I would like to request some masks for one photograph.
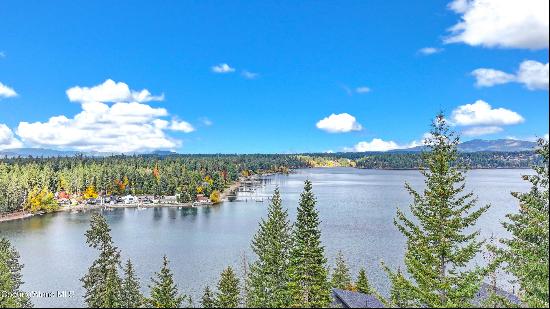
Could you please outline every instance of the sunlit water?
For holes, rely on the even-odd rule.
[[[148,291],[149,278],[160,268],[162,255],[166,254],[170,259],[175,278],[182,292],[192,295],[196,306],[205,285],[214,286],[222,269],[230,264],[240,272],[244,255],[249,260],[254,258],[250,248],[250,241],[258,226],[260,219],[266,215],[267,202],[249,201],[227,202],[213,208],[189,209],[121,209],[104,212],[112,229],[112,235],[124,258],[131,257],[142,280],[144,292]],[[332,262],[338,250],[342,250],[355,277],[360,267],[365,267],[373,284],[382,291],[387,291],[387,279],[379,264],[382,260],[394,267],[402,264],[404,249],[404,240],[392,223],[397,207],[406,210],[411,200],[403,185],[406,181],[419,190],[423,188],[423,179],[418,171],[380,170],[363,170],[347,168],[297,170],[296,174],[270,176],[264,186],[256,190],[259,196],[272,194],[275,185],[280,187],[284,206],[288,208],[291,219],[295,218],[297,204],[304,180],[310,179],[313,183],[321,219],[322,238],[328,260]],[[89,225],[90,213],[59,213],[16,221],[0,223],[0,236],[7,237],[16,247],[25,266],[23,273],[25,291],[55,292],[60,291],[74,291],[73,297],[33,297],[36,306],[83,306],[83,290],[79,281],[96,256],[96,252],[86,246],[84,234]],[[500,223],[507,213],[516,211],[517,203],[509,191],[528,191],[529,185],[521,179],[521,174],[533,173],[529,170],[475,170],[468,173],[467,187],[478,195],[480,205],[490,203],[493,207],[477,222],[483,236],[507,236]]]

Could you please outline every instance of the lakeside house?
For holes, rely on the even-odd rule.
[[[138,203],[138,198],[130,194],[123,197],[122,198],[124,204],[131,204]]]
[[[174,196],[163,196],[159,199],[159,203],[162,204],[176,204],[178,203],[177,196],[173,195]]]

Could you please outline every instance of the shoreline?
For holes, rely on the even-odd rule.
[[[180,203],[176,204],[105,204],[101,205],[101,204],[94,205],[80,204],[73,206],[62,206],[57,210],[50,213],[70,212],[84,212],[93,210],[125,208],[181,208],[179,207],[188,208],[193,208],[206,207],[204,206],[193,206],[193,203]],[[17,212],[5,214],[0,216],[0,223],[4,222],[13,221],[29,218],[37,215],[41,215],[46,213],[32,213],[25,211],[17,211]],[[210,206],[222,204],[223,202],[227,202],[227,196],[241,185],[241,181],[239,179],[223,190],[220,195],[220,202],[213,204]]]

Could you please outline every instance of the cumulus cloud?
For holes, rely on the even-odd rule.
[[[495,85],[508,83],[516,80],[515,75],[506,73],[502,71],[492,69],[484,68],[480,68],[472,71],[472,75],[476,78],[476,85],[479,87],[490,87]]]
[[[14,89],[7,86],[0,82],[0,99],[3,98],[8,98],[17,96],[17,94]]]
[[[170,127],[171,130],[176,131],[180,131],[185,133],[189,133],[195,131],[195,128],[189,123],[185,121],[172,120]]]
[[[235,69],[231,67],[226,63],[221,63],[221,64],[213,66],[212,67],[212,72],[216,73],[220,73],[222,74],[227,73],[231,73],[235,71]]]
[[[493,108],[486,102],[482,100],[479,100],[471,104],[466,104],[458,107],[452,112],[451,117],[452,124],[463,126],[489,126],[512,125],[524,122],[524,118],[516,112],[503,108]]]
[[[66,93],[70,101],[75,102],[138,102],[161,101],[164,99],[164,95],[154,96],[146,89],[139,91],[130,90],[129,86],[125,83],[121,82],[115,82],[109,78],[104,83],[90,88],[77,86],[71,88],[66,91]]]
[[[517,74],[517,81],[524,84],[528,89],[533,90],[540,89],[544,89],[548,90],[549,86],[549,63],[544,64],[539,62],[535,61],[528,60],[521,63],[519,70]]]
[[[465,136],[477,136],[493,134],[498,133],[503,131],[504,130],[500,127],[496,126],[488,126],[484,127],[474,127],[463,130],[462,133]]]
[[[475,46],[511,48],[539,49],[548,48],[549,34],[549,0],[524,0],[520,1],[510,0],[455,0],[449,4],[449,8],[461,16],[461,21],[450,28],[451,35],[444,42],[449,43],[455,43],[460,42]]]
[[[16,148],[18,148],[22,147],[22,143],[15,137],[11,129],[4,124],[0,124],[0,150]]]
[[[511,74],[498,70],[486,68],[480,68],[473,71],[472,74],[476,79],[476,85],[479,87],[489,87],[500,84],[504,84],[512,82],[520,83],[530,90],[548,90],[549,84],[549,63],[544,64],[533,60],[527,60],[522,62],[516,74]]]
[[[170,115],[166,109],[158,107],[153,107],[142,102],[154,99],[148,91],[130,91],[126,84],[109,80],[102,84],[91,88],[83,87],[73,87],[66,92],[71,101],[81,102],[82,111],[71,118],[64,115],[55,116],[44,122],[20,122],[16,132],[24,143],[33,146],[76,149],[83,151],[91,151],[125,153],[161,149],[173,149],[180,146],[181,142],[166,135],[166,130],[179,131],[187,133],[194,131],[193,126],[185,121],[177,120],[169,121],[164,118]],[[112,104],[106,102],[117,102]]]
[[[421,48],[418,52],[423,55],[430,55],[438,53],[444,50],[442,48],[430,47],[423,47],[425,48]]]
[[[362,130],[362,126],[357,122],[355,117],[347,113],[343,113],[339,114],[332,114],[317,122],[316,127],[321,130],[331,133],[344,133],[354,131],[358,131]]]
[[[404,148],[403,146],[399,146],[396,142],[392,141],[385,141],[378,138],[373,138],[370,142],[366,141],[362,141],[350,148],[344,148],[344,151],[353,152],[358,152],[379,151],[386,151]]]

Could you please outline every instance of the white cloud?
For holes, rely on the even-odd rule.
[[[446,39],[446,43],[455,43],[460,42],[475,46],[511,48],[541,49],[548,48],[549,34],[549,0],[543,0],[455,0],[449,4],[449,8],[461,16],[461,21],[449,29],[451,36]]]
[[[513,74],[509,74],[502,71],[492,69],[484,68],[480,68],[473,71],[472,74],[476,79],[476,85],[479,87],[490,87],[495,85],[508,83],[513,81],[517,78]]]
[[[438,53],[444,50],[442,48],[430,47],[423,47],[425,48],[421,48],[418,52],[424,55],[430,55]]]
[[[7,86],[0,82],[0,99],[3,98],[8,98],[17,96],[17,94],[14,89]]]
[[[472,74],[476,79],[476,85],[480,87],[489,87],[500,84],[504,84],[512,82],[515,82],[523,84],[530,90],[548,90],[549,82],[549,63],[544,64],[533,60],[527,60],[522,62],[516,74],[511,74],[498,70],[486,68],[480,68],[473,71]]]
[[[170,129],[174,131],[181,131],[185,133],[190,133],[196,130],[195,129],[189,122],[183,121],[173,120],[170,126]]]
[[[385,141],[378,138],[373,138],[370,142],[366,141],[362,141],[358,143],[351,148],[344,148],[344,151],[356,152],[379,151],[386,151],[404,148],[403,146],[399,146],[396,142],[392,141]]]
[[[90,88],[74,87],[68,90],[67,94],[71,100],[81,102],[82,110],[72,118],[62,115],[51,117],[47,122],[20,122],[16,132],[25,144],[33,146],[76,149],[75,150],[123,153],[162,149],[173,149],[181,145],[180,141],[173,139],[166,135],[165,130],[173,130],[188,133],[194,130],[191,124],[178,120],[168,121],[163,118],[169,116],[167,109],[154,107],[138,101],[147,101],[153,99],[148,91],[144,90],[138,92],[130,91],[125,83],[116,83],[109,80],[101,85]],[[106,102],[97,102],[98,98]],[[129,102],[117,102],[125,99]],[[113,104],[104,103],[118,101]]]
[[[0,58],[5,58],[6,57],[6,53],[4,51],[0,51]]]
[[[205,117],[201,117],[199,120],[201,121],[203,125],[208,126],[214,125],[213,124],[213,123],[209,118]]]
[[[526,87],[531,90],[542,89],[548,90],[549,86],[549,63],[544,64],[539,62],[535,61],[528,60],[521,63],[519,70],[517,74],[517,78],[518,82],[525,84]]]
[[[365,86],[360,86],[362,87],[357,87],[355,90],[356,93],[363,94],[370,92],[371,90],[370,88]]]
[[[352,131],[357,131],[362,130],[362,126],[357,122],[355,117],[347,113],[343,113],[339,114],[332,114],[317,122],[316,126],[317,128],[330,133],[344,133]]]
[[[0,150],[15,148],[19,148],[22,147],[22,143],[15,137],[11,129],[4,124],[0,124]]]
[[[146,89],[139,91],[130,90],[127,84],[122,82],[115,82],[109,78],[104,83],[90,88],[77,86],[71,88],[66,91],[66,93],[70,101],[75,102],[130,102],[134,101],[136,102],[161,101],[164,99],[164,95],[156,96],[152,96],[150,92]]]
[[[500,127],[496,126],[483,126],[479,127],[472,127],[464,130],[462,133],[465,136],[477,136],[493,134],[498,133],[503,131],[504,130]]]
[[[259,74],[257,73],[252,72],[244,70],[242,73],[242,76],[247,79],[255,79],[259,77]]]
[[[546,133],[543,138],[546,140],[549,140],[549,133]]]
[[[235,69],[231,67],[226,63],[221,63],[221,64],[213,66],[211,68],[214,73],[231,73],[235,71]]]
[[[493,108],[486,102],[482,100],[479,100],[471,104],[466,104],[458,107],[451,113],[451,120],[455,125],[466,126],[494,126],[518,124],[524,122],[524,118],[516,112],[503,108]]]

